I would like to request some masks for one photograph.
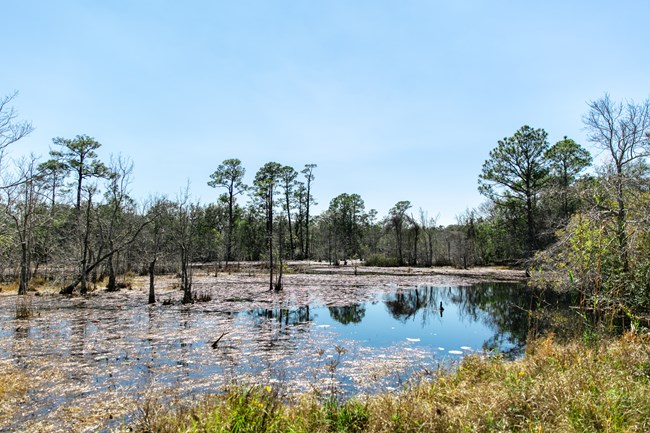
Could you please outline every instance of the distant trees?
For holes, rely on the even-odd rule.
[[[389,227],[395,234],[395,241],[398,263],[401,265],[405,264],[403,254],[403,246],[404,226],[408,221],[406,212],[410,209],[411,205],[410,201],[399,201],[394,207],[389,210],[389,215],[387,219],[387,223]]]
[[[352,258],[383,266],[451,265],[459,267],[496,263],[522,263],[535,268],[541,280],[557,287],[578,288],[584,301],[614,309],[642,306],[650,311],[650,185],[650,103],[614,102],[607,95],[590,103],[583,119],[590,142],[608,158],[603,165],[588,170],[593,161],[588,151],[567,136],[550,147],[545,130],[523,126],[510,137],[499,140],[482,167],[478,181],[479,189],[489,200],[478,209],[469,209],[457,217],[457,223],[442,227],[422,209],[414,217],[409,200],[398,201],[384,217],[366,208],[359,194],[342,193],[332,199],[321,215],[313,215],[313,186],[316,164],[306,164],[302,170],[274,162],[266,163],[256,172],[252,187],[244,185],[245,169],[238,158],[225,159],[210,176],[209,186],[224,189],[215,202],[204,205],[192,200],[188,186],[174,201],[159,196],[141,207],[129,195],[129,183],[133,167],[129,160],[118,157],[105,164],[97,154],[102,145],[89,135],[53,139],[54,146],[45,162],[34,156],[0,166],[0,260],[6,275],[13,272],[21,295],[30,290],[30,278],[38,272],[40,277],[59,280],[63,293],[86,292],[102,283],[109,290],[119,290],[118,278],[128,270],[149,274],[149,303],[156,303],[155,274],[160,271],[178,273],[184,302],[193,302],[192,286],[194,263],[202,261],[226,261],[226,265],[233,260],[269,261],[269,290],[281,290],[285,259],[316,259],[338,264]],[[31,123],[18,121],[11,104],[16,94],[0,99],[0,159],[7,147],[33,131]]]
[[[365,205],[360,195],[343,193],[332,199],[326,212],[323,216],[322,223],[327,225],[326,237],[327,247],[327,257],[330,262],[337,264],[342,260],[349,258],[357,258],[361,256],[362,252],[363,230],[363,225],[365,217]]]

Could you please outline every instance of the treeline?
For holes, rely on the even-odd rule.
[[[25,293],[32,278],[57,279],[64,293],[87,292],[89,284],[106,279],[107,290],[118,290],[117,276],[132,272],[150,275],[151,301],[155,301],[154,278],[160,272],[178,272],[187,303],[191,301],[192,262],[213,262],[226,267],[237,261],[264,261],[269,269],[269,289],[282,289],[282,273],[286,260],[319,260],[338,265],[350,260],[363,260],[367,265],[408,266],[513,264],[528,268],[538,282],[562,289],[578,289],[585,303],[648,307],[650,272],[649,172],[646,158],[650,151],[650,103],[614,102],[607,96],[590,103],[583,120],[590,141],[603,159],[595,166],[587,149],[567,137],[551,146],[544,130],[523,126],[511,136],[498,141],[478,176],[479,189],[489,200],[477,209],[469,209],[457,218],[457,223],[443,228],[423,209],[414,209],[409,201],[399,201],[381,218],[374,209],[367,210],[361,195],[346,192],[331,199],[326,210],[314,216],[313,183],[317,181],[317,164],[308,164],[298,169],[271,161],[258,169],[251,185],[244,184],[245,166],[236,158],[224,160],[206,182],[215,189],[215,203],[193,202],[189,188],[174,197],[154,196],[139,204],[128,195],[133,168],[130,160],[118,156],[102,162],[95,151],[102,145],[91,137],[53,138],[53,148],[45,160],[30,156],[14,162],[2,161],[0,253],[5,276],[19,280],[19,293]],[[11,104],[16,94],[0,99],[0,157],[6,148],[31,132],[31,124],[18,120]]]

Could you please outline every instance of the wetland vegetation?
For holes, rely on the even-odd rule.
[[[648,431],[649,423],[650,214],[649,208],[650,103],[614,102],[607,95],[590,103],[584,121],[591,143],[608,158],[595,167],[588,151],[568,137],[550,146],[545,130],[524,126],[496,144],[478,177],[479,190],[489,199],[480,209],[469,209],[452,225],[443,227],[423,209],[413,210],[410,200],[399,201],[382,218],[356,193],[340,193],[321,214],[314,214],[317,164],[306,164],[301,171],[272,161],[259,168],[251,185],[244,184],[245,168],[238,158],[225,159],[206,181],[217,190],[214,203],[195,203],[188,185],[174,198],[158,195],[139,203],[128,194],[134,166],[122,155],[103,162],[96,152],[102,145],[91,137],[55,138],[48,158],[32,156],[9,162],[4,150],[31,132],[32,125],[16,118],[11,95],[0,100],[0,275],[4,283],[0,295],[0,429],[11,431],[467,431]]]

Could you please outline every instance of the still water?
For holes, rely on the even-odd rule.
[[[396,346],[404,346],[429,351],[431,355],[441,360],[446,357],[450,361],[469,353],[480,352],[516,354],[523,350],[529,325],[529,310],[531,306],[531,293],[524,285],[516,284],[493,283],[462,287],[420,287],[408,289],[398,289],[391,293],[379,295],[373,301],[343,306],[279,309],[272,310],[260,309],[242,313],[240,317],[249,317],[257,321],[276,321],[289,333],[292,326],[303,326],[309,323],[313,333],[327,331],[336,341],[344,341],[350,345],[387,350]]]
[[[178,304],[147,306],[137,293],[130,300],[102,294],[87,299],[51,297],[35,298],[35,317],[19,320],[15,318],[15,304],[10,296],[0,299],[0,368],[18,368],[33,379],[33,390],[18,422],[48,418],[61,419],[61,407],[102,405],[113,399],[141,401],[150,393],[178,397],[217,392],[226,384],[272,384],[287,392],[312,392],[346,394],[398,390],[415,372],[433,371],[441,365],[452,366],[469,353],[500,352],[515,356],[525,347],[529,326],[530,292],[524,285],[495,283],[460,287],[384,287],[368,302],[330,305],[314,302],[310,305],[297,305],[286,299],[271,309],[261,308],[230,312],[222,300],[184,306]]]

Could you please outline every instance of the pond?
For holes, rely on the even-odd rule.
[[[209,302],[185,306],[179,304],[146,306],[139,295],[101,294],[88,298],[34,297],[35,317],[23,320],[15,319],[15,307],[7,296],[2,299],[0,337],[0,368],[16,368],[29,376],[31,384],[28,401],[8,427],[14,428],[25,423],[35,428],[69,422],[71,407],[84,407],[84,414],[110,412],[118,420],[151,394],[168,398],[193,396],[217,392],[226,384],[270,384],[287,393],[312,392],[342,395],[397,390],[416,372],[432,372],[441,366],[450,367],[468,353],[500,352],[515,356],[525,347],[531,301],[530,291],[522,284],[491,283],[461,287],[383,285],[359,302],[344,305],[314,298],[307,304],[296,303],[296,297],[283,298],[269,305],[244,299],[230,299],[236,307],[229,311],[223,303]],[[247,304],[253,308],[239,309]]]

